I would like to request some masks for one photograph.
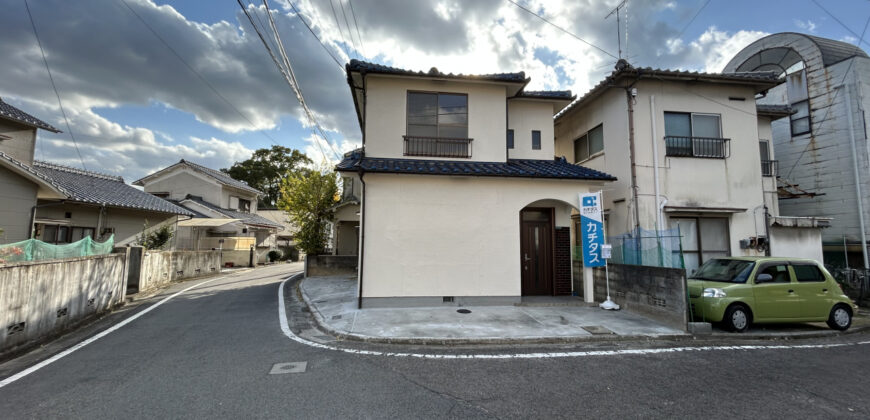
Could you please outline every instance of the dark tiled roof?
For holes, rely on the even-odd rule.
[[[49,124],[7,103],[0,99],[0,117],[16,121],[23,124],[34,127],[43,129],[57,133],[61,132]]]
[[[43,177],[48,179],[58,186],[72,201],[105,205],[109,206],[184,215],[193,215],[189,211],[170,202],[125,184],[123,178],[40,161],[35,161],[32,169]]]
[[[430,175],[479,176],[591,180],[617,180],[613,176],[581,166],[568,163],[563,157],[552,160],[511,159],[506,162],[451,161],[363,157],[358,153],[350,153],[336,167],[336,171],[359,171],[379,173],[421,174]]]
[[[517,96],[522,97],[536,98],[555,99],[565,99],[569,100],[574,99],[571,90],[565,91],[523,91]]]
[[[33,168],[33,166],[28,165],[0,151],[0,159],[7,162],[25,172],[33,176],[39,180],[59,191],[63,194],[69,195],[63,188],[53,180],[47,177]]]
[[[793,113],[793,111],[789,105],[781,104],[782,105],[774,104],[756,104],[756,110],[758,115],[774,116],[783,117],[787,116]]]
[[[782,82],[777,73],[769,71],[754,72],[710,73],[663,69],[643,68],[637,68],[630,66],[622,60],[617,66],[621,63],[625,63],[625,67],[617,69],[580,98],[563,109],[555,118],[558,118],[578,106],[596,97],[609,88],[621,86],[617,83],[623,79],[652,79],[676,81],[697,81],[715,83],[756,85],[759,92],[773,87]]]
[[[356,72],[360,72],[380,74],[388,74],[421,77],[433,77],[459,79],[478,80],[524,83],[528,81],[524,72],[471,75],[444,73],[439,71],[433,67],[428,72],[407,70],[353,59],[346,66],[347,73]]]
[[[187,200],[191,200],[212,210],[222,214],[232,219],[240,219],[241,222],[246,224],[278,228],[282,227],[282,226],[254,213],[246,213],[228,209],[225,209],[210,203],[197,196],[188,195],[183,201]]]
[[[133,182],[134,185],[144,186],[144,180],[155,175],[169,170],[179,165],[185,165],[218,181],[219,183],[261,195],[264,193],[250,186],[246,183],[235,179],[223,172],[216,170],[182,159],[177,163]]]

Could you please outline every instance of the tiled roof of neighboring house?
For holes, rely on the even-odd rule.
[[[0,97],[0,117],[18,122],[30,126],[47,130],[52,132],[59,133],[60,131],[49,124],[5,102]]]
[[[63,189],[63,187],[53,180],[36,170],[31,166],[23,163],[1,151],[0,152],[0,159],[8,165],[12,166],[32,177],[33,181],[39,183],[43,183],[53,189],[65,195],[69,195],[67,191]]]
[[[709,73],[675,70],[644,68],[634,68],[622,59],[617,65],[617,69],[580,98],[576,100],[561,111],[556,117],[556,119],[573,109],[597,97],[609,88],[614,87],[625,87],[617,83],[624,79],[636,80],[641,79],[655,79],[665,81],[697,81],[713,83],[754,85],[759,92],[769,89],[782,82],[777,73],[768,71],[760,72]]]
[[[420,77],[435,77],[455,79],[482,80],[506,82],[526,83],[528,81],[524,72],[471,75],[447,73],[440,72],[437,68],[432,68],[427,72],[410,70],[398,68],[352,59],[346,66],[347,73],[358,72],[381,74],[385,74]]]
[[[444,161],[440,160],[405,159],[362,157],[359,152],[347,154],[343,160],[336,166],[336,171],[359,171],[381,173],[469,176],[511,177],[590,180],[617,180],[613,176],[581,166],[568,163],[563,157],[551,160],[511,159],[505,162]]]
[[[757,104],[756,107],[757,115],[766,116],[780,117],[784,117],[792,114],[793,111],[789,105],[781,104]]]
[[[185,199],[180,201],[190,200],[210,209],[222,214],[232,219],[240,219],[242,223],[253,225],[270,227],[275,228],[283,227],[279,224],[271,221],[255,213],[248,213],[227,209],[225,209],[210,203],[197,196],[187,195]]]
[[[570,100],[575,98],[570,90],[564,91],[523,91],[517,96],[520,97],[536,98],[553,99],[565,99]]]
[[[133,182],[134,185],[144,186],[144,180],[172,169],[180,165],[185,165],[196,171],[204,174],[214,179],[220,183],[229,186],[254,193],[260,195],[264,194],[262,192],[250,186],[246,183],[235,179],[223,172],[216,170],[182,159],[177,163]]]
[[[109,206],[182,215],[192,215],[191,212],[166,200],[144,192],[124,183],[123,178],[69,167],[46,162],[35,161],[32,169],[43,177],[49,179],[68,195],[68,199],[72,201],[97,204]]]

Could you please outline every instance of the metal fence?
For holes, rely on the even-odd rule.
[[[870,302],[864,302],[870,299],[870,270],[859,268],[847,268],[826,266],[827,269],[841,286],[846,295],[855,300],[860,304],[866,305]]]
[[[610,261],[614,263],[675,268],[686,268],[682,257],[681,236],[678,228],[666,230],[648,230],[637,228],[624,234],[609,236],[609,241],[612,246],[612,257]]]

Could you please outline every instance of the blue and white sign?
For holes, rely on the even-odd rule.
[[[579,194],[580,208],[580,224],[582,244],[583,263],[584,267],[598,267],[605,266],[605,259],[602,253],[602,249],[604,241],[603,223],[601,205],[601,194],[597,192],[595,193]]]

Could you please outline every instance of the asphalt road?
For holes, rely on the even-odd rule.
[[[274,266],[228,276],[183,293],[118,330],[0,389],[0,418],[387,418],[649,417],[764,418],[870,417],[870,355],[867,334],[855,334],[818,341],[762,342],[786,347],[745,350],[713,350],[664,353],[490,360],[468,359],[442,360],[348,353],[294,342],[282,332],[278,317],[278,284],[299,266]],[[336,348],[447,354],[515,354],[696,345],[691,343],[606,343],[569,346],[442,348],[381,346],[336,342],[313,329],[301,304],[295,299],[295,282],[286,285],[288,323],[293,333]],[[143,310],[168,295],[201,282],[196,280],[176,285],[155,298],[118,313],[42,349],[0,365],[0,379],[7,378],[81,340]],[[304,372],[269,374],[276,363],[307,362]],[[790,345],[849,344],[830,348],[794,348]]]

